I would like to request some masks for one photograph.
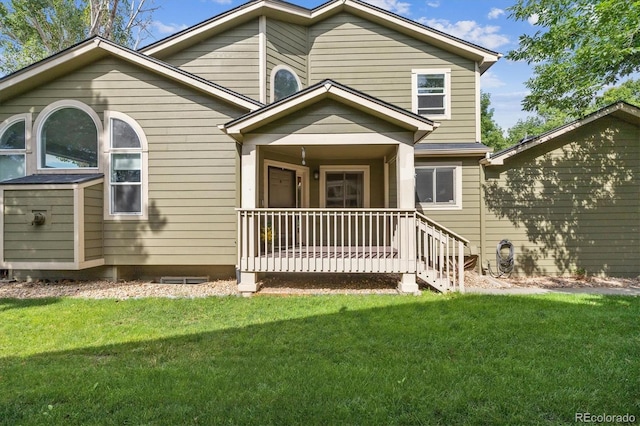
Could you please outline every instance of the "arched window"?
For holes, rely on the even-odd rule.
[[[30,131],[31,119],[31,114],[21,114],[12,117],[0,124],[0,181],[26,176],[26,154],[28,135]]]
[[[290,67],[283,65],[278,65],[272,70],[271,77],[271,96],[272,102],[274,102],[298,92],[301,88],[301,84],[299,79],[295,72]]]
[[[146,216],[147,195],[148,191],[146,172],[147,168],[147,145],[145,136],[142,129],[135,120],[125,114],[113,111],[105,111],[105,119],[108,132],[109,148],[108,152],[109,174],[109,183],[108,216],[127,216],[138,219],[142,216]]]
[[[53,103],[43,110],[36,123],[39,151],[39,169],[78,169],[89,168],[98,169],[99,137],[102,131],[101,124],[97,115],[91,108],[81,102],[67,100]]]

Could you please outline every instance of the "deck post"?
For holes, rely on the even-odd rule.
[[[238,291],[244,296],[250,296],[257,291],[257,273],[253,272],[240,272],[240,279],[238,285]]]
[[[418,293],[419,289],[418,285],[416,281],[416,273],[401,273],[401,279],[398,284],[398,291],[402,293]]]

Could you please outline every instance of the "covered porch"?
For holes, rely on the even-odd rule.
[[[239,291],[249,293],[257,291],[257,274],[267,272],[400,273],[399,291],[418,292],[417,275],[445,291],[460,285],[465,240],[416,212],[414,184],[414,145],[431,132],[437,125],[425,118],[387,104],[332,81],[325,81],[223,126],[223,130],[236,139],[241,147],[241,205],[238,211],[238,251]]]

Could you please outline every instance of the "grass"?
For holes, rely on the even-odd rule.
[[[77,299],[0,300],[0,424],[14,425],[47,424],[401,424],[574,424],[574,412],[640,415],[640,298],[556,295],[520,297],[465,295],[442,296],[427,294],[420,296],[356,296],[220,298],[198,299],[81,300]]]

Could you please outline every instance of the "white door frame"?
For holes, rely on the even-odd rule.
[[[269,193],[269,178],[268,171],[269,167],[275,167],[283,169],[295,171],[296,177],[296,184],[299,177],[302,179],[302,199],[298,201],[298,192],[296,189],[296,203],[300,205],[303,209],[309,207],[309,167],[283,162],[267,159],[263,159],[263,201],[264,207],[268,207]]]

